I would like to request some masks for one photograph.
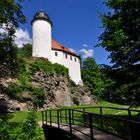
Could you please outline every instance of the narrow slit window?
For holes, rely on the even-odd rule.
[[[72,60],[72,56],[70,56],[70,60]]]
[[[67,55],[66,53],[65,56],[66,60],[68,56]]]
[[[55,56],[58,56],[58,54],[59,53],[55,52]]]
[[[77,61],[76,57],[75,59],[75,63]]]

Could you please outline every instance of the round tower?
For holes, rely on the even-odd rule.
[[[52,23],[49,17],[45,12],[41,11],[37,13],[36,13],[31,23],[32,24],[32,28],[33,42],[32,56],[35,57],[41,57],[48,58],[48,60],[51,60],[51,55],[52,39],[52,32],[51,34]]]

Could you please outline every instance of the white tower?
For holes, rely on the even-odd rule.
[[[41,57],[48,58],[48,60],[51,60],[51,55],[52,39],[52,35],[51,31],[52,23],[48,15],[42,11],[41,11],[37,13],[36,13],[31,23],[32,24],[33,38],[33,45],[32,56],[35,57]]]

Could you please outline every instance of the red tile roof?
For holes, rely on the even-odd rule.
[[[54,40],[52,40],[52,48],[53,50],[57,50],[65,52],[79,57],[79,55],[77,55],[74,51],[73,53],[70,49],[66,48],[62,45]]]

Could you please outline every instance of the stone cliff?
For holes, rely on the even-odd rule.
[[[33,58],[25,61],[26,60],[21,59],[19,62],[19,66],[17,76],[17,78],[0,78],[0,112],[12,112],[18,110],[29,110],[33,108],[39,109],[54,108],[58,108],[64,106],[78,105],[85,104],[93,104],[97,102],[95,97],[91,94],[89,90],[83,86],[78,85],[78,86],[73,83],[68,76],[68,71],[64,66],[57,64],[52,64],[48,61],[44,59],[40,58],[40,59]]]

